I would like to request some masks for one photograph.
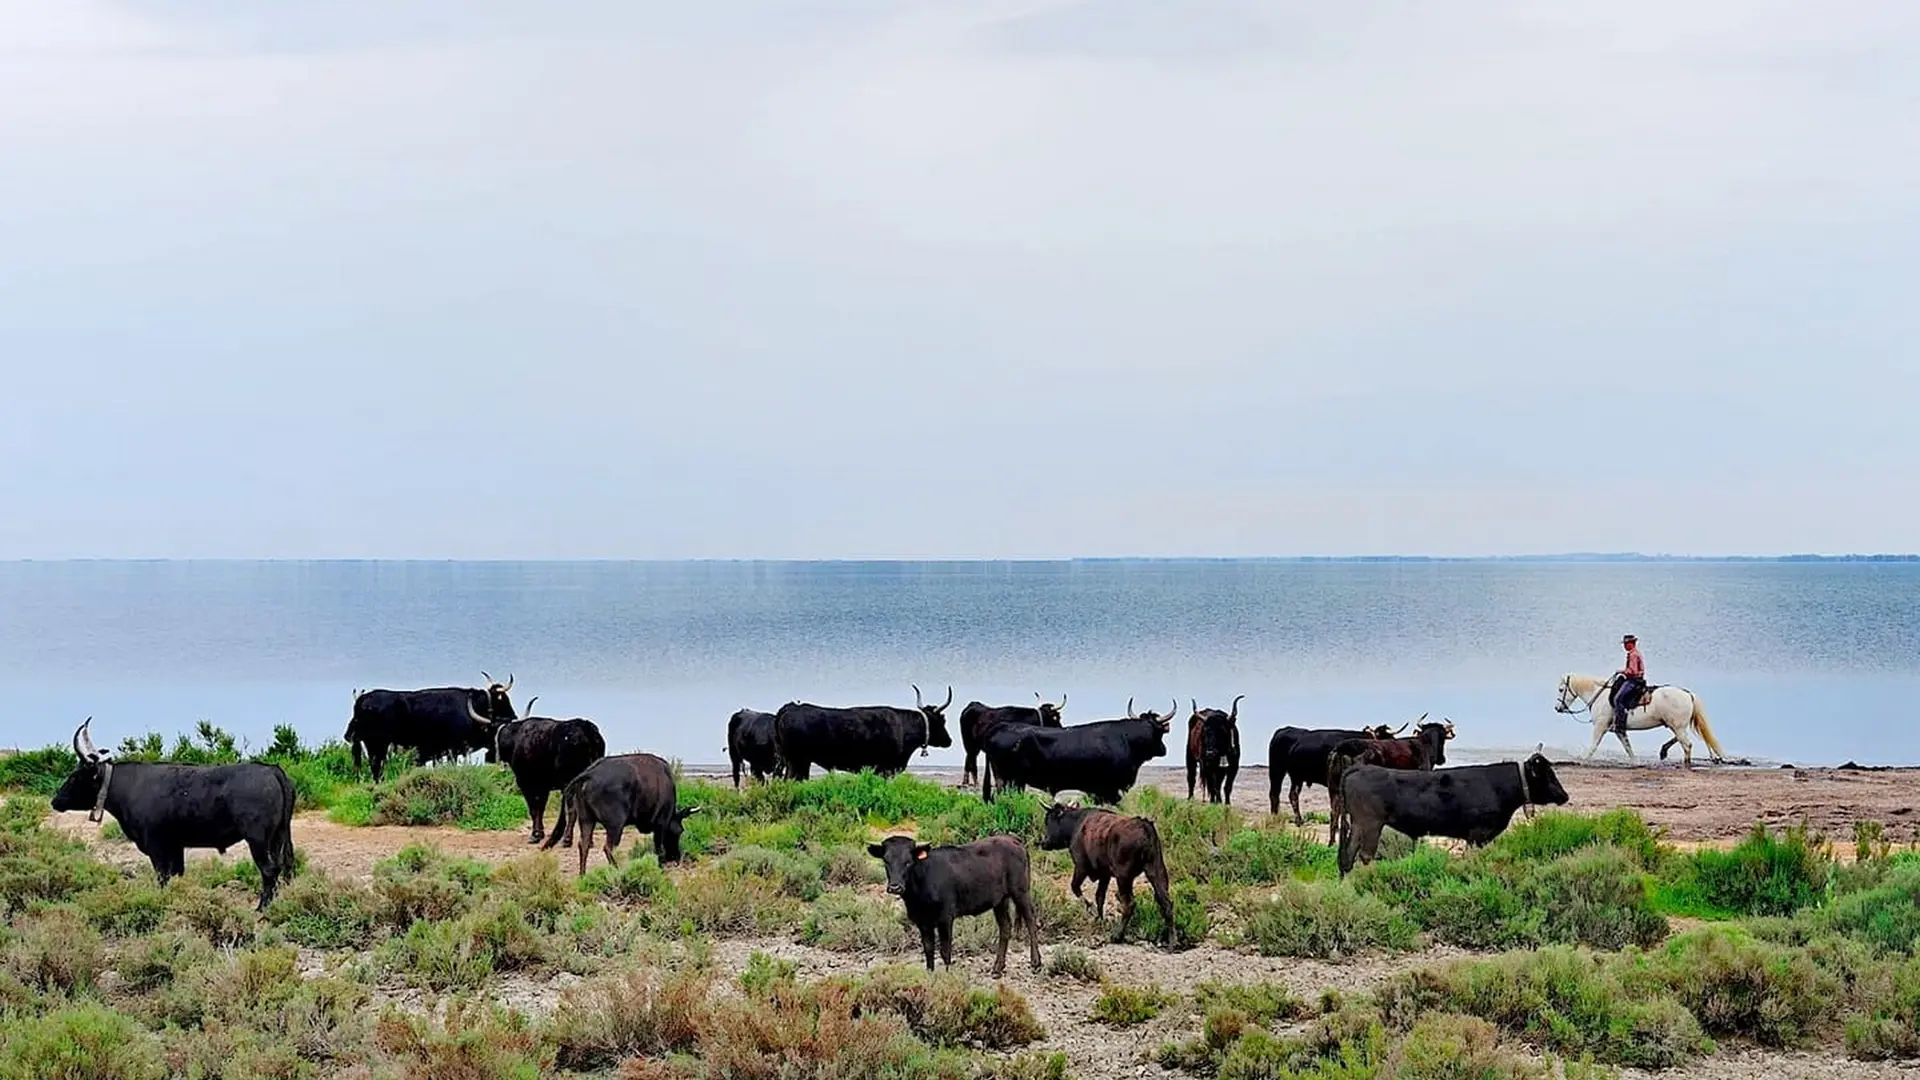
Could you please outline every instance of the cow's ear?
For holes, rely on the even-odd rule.
[[[875,857],[883,857],[884,854],[882,846],[878,844],[870,844],[868,847],[869,854]]]
[[[916,860],[925,860],[928,856],[930,852],[930,846],[925,844],[915,845],[914,852],[914,856]]]

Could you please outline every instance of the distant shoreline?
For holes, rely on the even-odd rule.
[[[890,556],[830,558],[749,558],[727,557],[655,558],[369,558],[347,557],[112,557],[0,558],[0,565],[52,564],[150,565],[157,564],[514,565],[631,565],[635,566],[734,565],[803,566],[862,565],[913,565],[936,566],[1121,564],[1181,565],[1196,564],[1353,565],[1362,564],[1682,564],[1686,563],[1759,564],[1880,563],[1897,564],[1920,563],[1920,553],[1792,554],[1764,555],[1696,555],[1573,552],[1545,554],[1447,556],[1430,555],[1170,556],[998,557],[936,557]]]

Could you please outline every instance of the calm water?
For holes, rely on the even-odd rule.
[[[701,763],[723,758],[725,716],[742,705],[772,709],[785,701],[912,704],[911,681],[933,694],[1010,703],[1069,693],[1068,723],[1119,715],[1129,695],[1162,708],[1175,696],[1222,704],[1241,692],[1251,760],[1264,760],[1265,737],[1277,725],[1401,721],[1425,711],[1455,719],[1462,750],[1493,753],[1538,742],[1585,751],[1587,731],[1549,708],[1560,673],[1611,671],[1622,631],[1639,633],[1653,677],[1700,693],[1730,754],[1803,763],[1920,761],[1920,733],[1910,705],[1920,688],[1920,565],[1909,563],[1374,563],[1194,562],[779,564],[152,563],[0,563],[0,746],[61,741],[89,713],[101,742],[148,729],[182,730],[203,717],[260,742],[281,722],[315,739],[342,732],[353,688],[477,683],[480,669],[517,676],[516,702],[537,693],[539,714],[593,716],[616,749],[643,748]],[[1646,732],[1635,748],[1650,755],[1661,739]]]

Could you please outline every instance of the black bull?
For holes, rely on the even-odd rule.
[[[670,765],[654,754],[638,753],[600,758],[567,784],[554,830],[542,845],[542,850],[553,848],[571,827],[578,832],[579,873],[585,874],[596,825],[604,825],[607,830],[604,849],[608,865],[615,865],[614,852],[628,827],[652,836],[658,863],[667,864],[679,861],[685,818],[699,812],[699,807],[677,808],[677,787]]]
[[[1238,704],[1246,695],[1240,695],[1233,700],[1231,712],[1214,708],[1200,709],[1194,700],[1189,722],[1186,756],[1188,799],[1195,798],[1197,780],[1203,787],[1210,803],[1230,803],[1233,785],[1240,767],[1241,748],[1237,719]]]
[[[945,703],[938,706],[923,704],[915,709],[875,706],[841,708],[799,703],[785,704],[775,716],[775,740],[779,761],[787,776],[799,780],[807,779],[814,764],[829,770],[854,771],[869,769],[886,775],[905,771],[915,751],[953,745],[943,712],[953,697],[950,688]]]
[[[562,720],[537,717],[528,717],[495,725],[497,758],[509,767],[528,807],[531,823],[530,843],[539,843],[544,837],[544,816],[550,793],[563,787],[595,761],[606,755],[606,743],[594,722],[583,718]],[[570,843],[572,838],[563,836],[563,842]]]
[[[138,850],[149,858],[161,885],[185,872],[184,851],[190,848],[213,848],[223,853],[243,840],[262,878],[258,908],[264,910],[273,898],[280,878],[293,872],[295,856],[290,832],[296,798],[290,780],[277,765],[250,763],[204,766],[111,761],[106,753],[93,747],[84,723],[74,739],[79,765],[51,799],[55,811],[88,810],[111,815]]]
[[[1424,772],[1398,770],[1363,764],[1346,771],[1342,784],[1342,811],[1338,819],[1339,869],[1343,877],[1358,862],[1372,862],[1382,830],[1389,826],[1413,839],[1434,835],[1463,840],[1473,846],[1485,846],[1506,829],[1516,811],[1528,805],[1564,805],[1569,799],[1547,758],[1537,751],[1523,762],[1450,768]]]
[[[1305,824],[1299,801],[1302,785],[1327,784],[1328,755],[1341,742],[1355,738],[1393,738],[1398,732],[1382,724],[1368,729],[1306,729],[1288,726],[1277,729],[1269,742],[1270,814],[1279,814],[1282,784],[1290,780],[1289,798],[1296,826]]]
[[[743,763],[750,771],[753,779],[763,781],[770,775],[778,775],[778,755],[775,739],[775,714],[742,708],[729,717],[727,751],[731,762],[733,783],[737,790],[740,786]]]
[[[980,732],[989,726],[1002,725],[1055,728],[1062,728],[1062,713],[1066,700],[1065,695],[1058,704],[1042,701],[1036,706],[988,706],[978,701],[970,702],[961,712],[958,722],[963,749],[965,753],[962,782],[963,787],[978,780],[978,758],[980,751]]]
[[[351,745],[355,769],[360,768],[363,746],[376,783],[383,779],[388,750],[396,747],[413,749],[422,763],[483,750],[489,763],[495,760],[494,724],[518,718],[509,696],[511,680],[505,685],[494,683],[483,689],[446,687],[404,691],[376,689],[356,694],[345,738]]]
[[[982,799],[991,803],[996,774],[1002,784],[1021,784],[1056,795],[1062,791],[1078,791],[1101,803],[1115,804],[1135,783],[1143,763],[1166,754],[1165,737],[1172,719],[1149,712],[1133,718],[1096,722],[1057,729],[1018,727],[992,727],[982,732],[982,747],[988,762],[982,772]]]

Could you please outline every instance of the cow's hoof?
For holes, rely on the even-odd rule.
[[[543,842],[544,836],[540,834],[535,834],[530,837],[528,843],[531,845],[537,845]]]
[[[564,848],[570,849],[574,846],[572,840],[570,838],[562,840],[561,845]]]

